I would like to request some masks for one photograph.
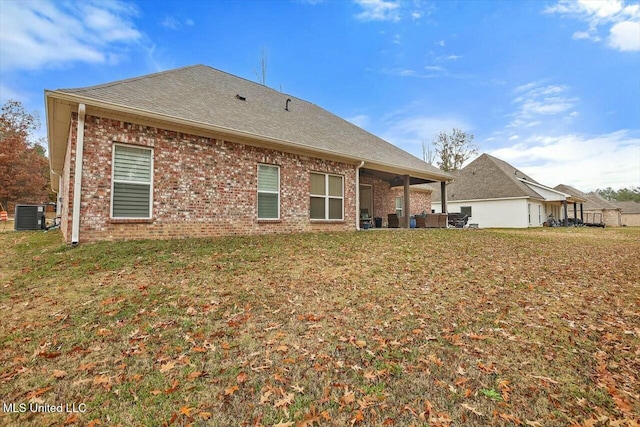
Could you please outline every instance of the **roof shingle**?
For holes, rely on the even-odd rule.
[[[203,65],[196,65],[86,88],[62,89],[53,92],[68,94],[117,106],[189,121],[193,123],[215,126],[252,135],[258,138],[268,138],[316,150],[335,153],[349,158],[418,171],[447,180],[450,175],[372,134],[333,114],[309,102],[250,81]],[[289,98],[288,111],[284,108]]]

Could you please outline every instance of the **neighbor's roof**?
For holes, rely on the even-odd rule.
[[[609,201],[604,198],[599,194],[595,192],[590,192],[586,194],[586,198],[588,201],[584,208],[588,210],[593,209],[600,210],[598,209],[611,210],[619,210],[620,208],[615,204]]]
[[[485,153],[481,155],[454,175],[454,181],[447,185],[447,201],[479,200],[524,197],[539,199],[545,198],[525,184],[522,180],[539,185],[535,180],[502,160]],[[433,201],[441,201],[441,196],[439,188],[434,188]]]
[[[640,203],[632,201],[625,201],[623,202],[615,202],[615,205],[619,207],[621,209],[623,214],[640,214]]]
[[[289,148],[338,157],[359,162],[365,160],[367,168],[386,167],[388,172],[398,173],[402,171],[416,177],[438,181],[451,179],[450,175],[351,123],[311,103],[239,77],[202,65],[196,65],[91,87],[46,91],[48,124],[56,121],[55,100],[68,103],[84,104],[130,115],[177,123],[195,128],[273,144],[276,149]],[[56,142],[51,139],[66,139],[63,120],[58,120],[59,126],[56,132],[49,131],[50,146]],[[61,157],[53,149],[56,159],[52,159],[52,169],[60,168]],[[289,98],[288,111],[284,109]]]
[[[600,210],[607,209],[611,210],[620,209],[619,205],[608,201],[598,194],[599,193],[593,192],[585,193],[573,187],[563,184],[561,184],[553,188],[559,191],[561,191],[586,200],[583,205],[583,209],[588,211],[591,210]]]

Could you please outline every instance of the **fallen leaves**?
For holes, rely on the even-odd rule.
[[[160,372],[165,373],[166,373],[172,370],[176,366],[176,362],[174,361],[170,361],[164,364],[159,368]]]
[[[234,385],[225,389],[224,394],[226,396],[232,396],[239,390],[239,386],[235,385]]]
[[[460,405],[468,411],[469,411],[478,416],[483,417],[484,415],[484,414],[474,407],[468,404],[464,403]]]
[[[50,268],[47,283],[71,283],[52,292],[32,280],[39,267],[26,264],[30,272],[10,276],[0,303],[8,320],[0,325],[3,343],[0,395],[16,390],[31,390],[20,399],[47,404],[54,394],[68,400],[80,392],[100,404],[101,420],[51,415],[52,424],[113,425],[114,411],[124,411],[135,425],[128,404],[162,408],[161,423],[176,425],[214,424],[313,427],[320,425],[530,425],[625,425],[640,405],[634,361],[640,338],[637,320],[640,245],[628,236],[640,236],[637,231],[571,230],[551,235],[537,231],[482,231],[474,234],[432,230],[427,233],[317,234],[195,241],[129,243],[97,245],[82,253],[55,246],[21,247]],[[88,257],[94,273],[90,284],[81,270]],[[24,263],[22,256],[12,257],[10,263]],[[89,299],[78,302],[78,295],[90,295]],[[110,263],[125,265],[110,271]],[[126,256],[116,253],[126,247]]]

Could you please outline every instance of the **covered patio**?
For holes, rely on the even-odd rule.
[[[391,171],[362,167],[359,171],[359,181],[358,204],[360,216],[371,219],[382,218],[383,226],[394,228],[395,224],[389,224],[389,215],[396,214],[398,219],[398,228],[410,228],[412,215],[428,214],[432,213],[431,198],[431,188],[420,184],[427,184],[440,183],[440,190],[446,195],[446,183],[452,178],[447,174],[443,173],[439,176],[426,174],[414,175],[395,173]],[[442,212],[447,212],[446,196],[440,203]]]

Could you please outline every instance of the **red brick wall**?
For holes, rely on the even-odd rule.
[[[388,226],[388,214],[395,213],[395,198],[398,196],[404,197],[404,187],[391,187],[388,182],[369,176],[362,176],[359,184],[372,185],[373,201],[373,216],[383,218],[383,226]],[[427,191],[418,191],[414,190],[410,192],[410,198],[411,214],[420,214],[424,211],[430,214],[431,210],[431,193]]]
[[[427,191],[411,190],[410,193],[410,207],[411,215],[421,214],[424,212],[431,213],[431,192]],[[393,193],[394,211],[395,209],[395,197],[404,197],[404,187],[395,187],[391,189]]]
[[[325,160],[244,145],[87,115],[85,124],[80,236],[80,242],[143,238],[171,238],[334,230],[351,230],[355,228],[355,165]],[[112,147],[114,142],[154,147],[153,219],[149,221],[110,220]],[[309,220],[309,174],[313,171],[344,175],[344,222],[317,222]],[[280,201],[280,221],[257,221],[257,167],[258,163],[280,165],[281,192]],[[68,242],[71,237],[71,220],[77,116],[72,118],[72,132],[65,162],[65,188],[62,192],[64,209],[62,230]]]

